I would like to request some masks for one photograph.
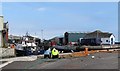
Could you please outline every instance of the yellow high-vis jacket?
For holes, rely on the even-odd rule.
[[[55,48],[54,49],[53,47],[52,54],[53,55],[59,55],[58,49],[57,51]]]

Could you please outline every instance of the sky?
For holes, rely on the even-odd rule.
[[[48,39],[52,38],[56,36],[62,36],[65,32],[69,31],[76,32],[91,32],[96,30],[100,30],[104,32],[109,32],[114,34],[116,38],[116,42],[118,38],[118,3],[116,2],[5,2],[3,3],[2,4],[2,14],[4,17],[4,21],[8,21],[9,23],[9,34],[20,35],[25,35],[26,32],[29,32],[29,34],[36,36],[42,37],[42,34],[44,39]],[[41,31],[42,29],[43,31],[43,32]]]

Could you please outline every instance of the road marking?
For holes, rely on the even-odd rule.
[[[8,61],[8,62],[1,64],[0,67],[1,68],[13,62],[14,61]]]

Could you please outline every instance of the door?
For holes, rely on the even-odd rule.
[[[111,38],[111,44],[113,44],[113,38]]]

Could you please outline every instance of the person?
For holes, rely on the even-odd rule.
[[[15,45],[13,44],[11,44],[11,48],[15,48]]]
[[[59,58],[59,53],[57,49],[53,48],[52,53],[52,58]]]
[[[44,53],[44,58],[48,58],[46,57],[51,58],[51,49],[49,47],[48,50],[47,49]]]

